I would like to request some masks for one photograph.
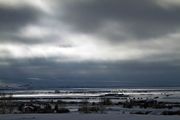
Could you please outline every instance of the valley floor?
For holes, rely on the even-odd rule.
[[[6,115],[0,115],[0,120],[180,120],[180,116],[166,116],[158,115],[160,116],[150,115],[126,115],[113,113],[107,114],[84,114],[74,113],[72,114],[18,114]]]

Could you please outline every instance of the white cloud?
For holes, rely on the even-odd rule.
[[[52,8],[51,4],[52,6],[52,2],[49,2],[52,0],[34,0],[36,1],[30,0],[0,0],[0,6],[7,7],[16,8],[24,6],[29,6],[34,7],[43,11],[50,14],[53,14]]]
[[[55,30],[56,29],[50,29],[44,26],[45,27],[43,27],[36,25],[28,25],[24,27],[19,31],[19,36],[27,38],[45,38],[50,35],[54,34],[58,34],[60,32]]]
[[[154,41],[145,43],[141,43],[141,45],[134,44],[130,43],[131,44],[128,43],[114,47],[106,44],[98,44],[91,42],[87,40],[83,43],[82,43],[77,46],[67,47],[60,47],[54,44],[50,44],[28,45],[18,45],[20,44],[12,45],[8,45],[6,44],[0,45],[0,50],[7,51],[5,55],[1,56],[0,54],[0,58],[7,59],[19,59],[17,60],[26,59],[43,58],[52,60],[55,62],[71,62],[90,61],[94,61],[98,62],[103,61],[111,62],[120,61],[126,61],[131,60],[147,62],[158,61],[172,61],[178,59],[180,59],[179,55],[180,55],[178,52],[180,49],[177,45],[173,45],[176,41],[178,45],[180,43],[179,42],[175,40],[171,41],[165,40],[166,41],[161,40],[162,43]],[[10,63],[6,62],[5,63],[1,62],[1,65],[7,65]]]
[[[157,4],[164,8],[169,9],[176,6],[176,7],[180,7],[180,0],[157,0],[157,2],[156,0]]]
[[[63,47],[58,45],[57,42],[53,42],[50,44],[44,44],[46,43],[40,44],[31,45],[17,44],[1,44],[0,47],[0,51],[6,51],[4,55],[0,55],[1,58],[12,58],[16,59],[33,58],[54,58],[54,61],[58,62],[69,61],[115,61],[136,60],[143,60],[149,57],[151,57],[159,55],[163,55],[168,56],[166,57],[173,60],[167,55],[174,54],[174,51],[177,51],[177,55],[180,49],[178,40],[180,37],[178,34],[173,34],[157,39],[146,42],[147,41],[137,42],[125,42],[121,44],[114,46],[105,42],[101,41],[100,41],[95,37],[90,36],[82,34],[74,34],[70,34],[63,37],[65,38],[62,39],[67,39],[71,45],[70,47]]]

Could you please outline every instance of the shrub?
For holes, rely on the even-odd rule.
[[[180,115],[180,111],[164,111],[160,114],[163,115]]]
[[[69,113],[70,112],[69,109],[65,108],[58,108],[60,109],[56,110],[56,113]]]
[[[96,113],[100,111],[101,110],[100,107],[94,106],[84,106],[80,107],[78,111],[80,112],[87,113]]]

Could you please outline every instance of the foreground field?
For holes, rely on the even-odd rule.
[[[23,114],[5,115],[0,115],[0,120],[179,120],[180,118],[179,116],[163,116],[145,115],[127,115],[111,113],[112,114],[77,114],[73,113],[75,114]]]
[[[59,114],[63,117],[65,113],[70,114],[66,116],[76,115],[78,118],[78,115],[84,115],[81,113],[86,113],[88,117],[88,115],[92,115],[92,117],[96,116],[108,118],[109,116],[117,118],[125,116],[129,117],[130,116],[139,115],[146,116],[147,118],[157,116],[163,117],[160,115],[169,116],[176,116],[176,115],[180,116],[180,89],[71,89],[65,90],[34,90],[10,91],[1,91],[2,93],[0,97],[0,114],[26,114],[31,114],[31,116],[38,114],[50,114],[54,117]],[[41,119],[42,116],[37,115],[41,118],[32,117],[28,118],[16,118],[19,119]],[[14,117],[7,119],[14,119]]]

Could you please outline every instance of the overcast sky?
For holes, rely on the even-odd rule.
[[[13,86],[29,83],[34,87],[66,87],[113,86],[180,86],[180,0],[0,0],[0,86],[8,85]]]

